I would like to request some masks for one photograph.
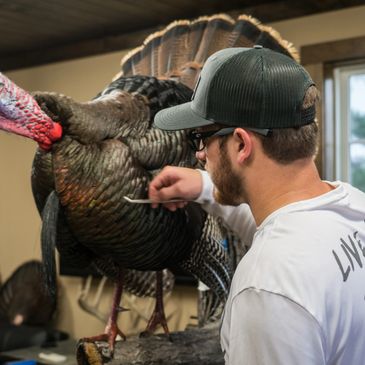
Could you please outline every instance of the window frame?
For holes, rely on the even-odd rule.
[[[335,141],[334,145],[336,146],[334,153],[335,169],[334,174],[336,180],[342,180],[352,183],[351,178],[352,173],[351,168],[351,156],[350,149],[352,144],[362,142],[361,140],[357,141],[353,141],[351,138],[350,125],[351,120],[350,107],[350,95],[349,84],[351,76],[360,75],[365,75],[365,59],[363,63],[356,62],[356,64],[346,65],[339,65],[333,69],[334,82],[335,106],[334,128],[335,132]]]
[[[335,79],[334,70],[339,67],[357,66],[360,64],[365,64],[365,37],[358,37],[304,46],[300,49],[302,65],[309,71],[322,95],[322,104],[318,111],[317,117],[318,117],[320,129],[320,139],[319,152],[316,160],[318,169],[322,178],[326,180],[335,180],[339,176],[337,172],[339,168],[336,156],[336,150],[339,145],[338,137],[338,129],[336,132],[336,102]]]

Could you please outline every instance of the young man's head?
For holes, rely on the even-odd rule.
[[[207,162],[206,168],[211,174],[220,194],[220,203],[237,204],[245,200],[246,191],[244,182],[245,174],[241,174],[232,164],[232,159],[242,165],[243,169],[251,164],[262,150],[264,157],[284,166],[301,159],[313,158],[317,150],[318,129],[315,119],[315,105],[318,99],[318,93],[310,76],[302,66],[287,56],[258,46],[252,48],[231,48],[222,50],[209,57],[204,66],[190,102],[160,111],[155,118],[155,126],[165,130],[174,130],[189,129],[191,138],[195,145],[197,157]]]

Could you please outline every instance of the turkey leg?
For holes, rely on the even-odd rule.
[[[153,334],[159,324],[163,327],[165,333],[169,336],[169,332],[165,315],[163,301],[162,275],[162,271],[156,271],[156,301],[154,310],[145,330],[140,335],[140,337],[147,337]]]
[[[124,270],[121,269],[118,278],[115,283],[115,288],[114,292],[111,312],[104,333],[96,336],[89,337],[82,339],[86,342],[104,341],[108,343],[111,354],[112,356],[114,352],[115,343],[117,335],[119,334],[125,342],[126,337],[123,333],[118,327],[117,323],[118,313],[124,311],[128,310],[120,306],[121,297],[122,295],[124,276]]]

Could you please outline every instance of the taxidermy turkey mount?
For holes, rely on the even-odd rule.
[[[228,295],[233,270],[228,255],[221,243],[225,232],[220,222],[208,214],[197,204],[191,203],[176,212],[171,212],[163,208],[153,209],[147,204],[131,204],[123,198],[146,199],[148,185],[156,172],[166,165],[197,167],[198,164],[185,131],[165,132],[153,127],[153,116],[161,109],[189,101],[196,81],[207,58],[216,51],[229,47],[251,47],[258,44],[297,59],[296,50],[272,29],[245,14],[234,20],[225,14],[189,21],[176,21],[163,30],[148,37],[141,46],[132,51],[122,60],[121,71],[99,95],[89,102],[79,103],[66,96],[47,92],[36,92],[33,98],[2,75],[0,81],[0,129],[33,139],[39,146],[34,159],[32,173],[32,189],[37,207],[42,217],[42,253],[48,287],[51,295],[54,291],[56,276],[54,253],[55,246],[63,258],[79,268],[93,267],[116,282],[113,306],[104,334],[85,339],[89,341],[106,340],[113,354],[116,335],[125,336],[116,324],[123,284],[128,291],[139,281],[127,280],[143,271],[157,271],[156,307],[145,333],[152,333],[159,323],[168,332],[162,304],[162,269],[179,267],[186,270],[211,289],[211,299],[206,318],[212,317]]]

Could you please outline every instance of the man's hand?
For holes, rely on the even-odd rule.
[[[198,198],[202,190],[202,178],[200,173],[196,170],[188,168],[171,166],[167,166],[152,180],[149,186],[149,198],[155,202],[151,205],[154,209],[157,207],[159,202],[174,199],[182,199],[182,202],[164,203],[163,206],[172,211],[174,211],[179,208],[183,208],[187,203],[187,202]]]

